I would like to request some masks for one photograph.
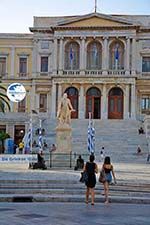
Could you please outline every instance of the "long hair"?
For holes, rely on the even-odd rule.
[[[89,161],[92,162],[95,160],[95,157],[92,153],[89,158]]]
[[[104,164],[111,164],[111,161],[109,156],[106,156],[104,160]]]

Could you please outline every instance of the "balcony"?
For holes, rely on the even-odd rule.
[[[98,77],[103,76],[101,77],[106,76],[130,76],[132,75],[132,71],[122,70],[60,70],[56,73],[53,73],[54,76],[66,76],[70,77],[79,76],[77,77],[84,76],[86,77],[91,76]]]

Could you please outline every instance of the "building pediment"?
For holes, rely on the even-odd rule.
[[[121,18],[113,18],[113,16],[110,16],[101,14],[93,13],[88,15],[76,17],[77,18],[69,20],[59,22],[58,25],[58,27],[114,27],[119,26],[117,27],[124,26],[136,26],[133,23]]]

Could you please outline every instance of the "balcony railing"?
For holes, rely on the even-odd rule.
[[[150,72],[142,72],[142,76],[150,76]]]
[[[58,71],[58,73],[55,73],[54,76],[57,76],[57,74],[63,76],[72,76],[70,77],[75,76],[99,76],[97,77],[102,76],[111,76],[109,75],[118,76],[118,75],[121,76],[132,75],[132,72],[131,71],[121,70],[60,70],[62,71]]]

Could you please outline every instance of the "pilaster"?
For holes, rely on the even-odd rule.
[[[60,38],[60,42],[59,51],[59,72],[61,75],[63,68],[63,38]]]
[[[103,74],[106,75],[107,75],[108,65],[108,54],[109,56],[108,51],[108,37],[104,37],[103,47],[102,56],[102,66]]]
[[[32,66],[32,76],[35,77],[36,77],[37,69],[37,59],[38,53],[37,48],[38,50],[37,42],[39,41],[35,40],[34,41],[32,55],[32,63],[33,61]]]
[[[126,71],[127,76],[129,74],[130,66],[130,38],[127,38],[126,45],[126,55],[125,53],[126,57],[126,69],[125,67]]]
[[[79,101],[79,119],[84,119],[85,117],[85,104],[84,93],[84,89],[83,85],[80,86]]]
[[[14,72],[15,74],[15,47],[11,47],[11,72],[10,76],[13,77],[15,76]]]
[[[81,40],[80,56],[80,70],[82,74],[84,70],[85,72],[85,37],[82,37]]]
[[[129,117],[129,86],[127,83],[126,88],[126,92],[124,96],[124,119],[128,119]]]
[[[132,66],[131,70],[132,68],[132,73],[133,75],[136,74],[136,40],[134,37],[132,40]]]
[[[56,75],[57,71],[57,42],[58,44],[57,38],[54,38],[54,47],[53,60],[53,64],[54,62],[53,66],[53,70]]]
[[[52,84],[51,97],[51,119],[55,119],[56,117],[56,84],[54,83]]]
[[[101,99],[101,119],[107,119],[107,117],[108,113],[107,108],[108,103],[106,89],[106,84],[103,84],[102,94]]]
[[[136,106],[136,102],[135,89],[135,84],[131,84],[131,104],[132,102],[131,107],[131,118],[134,119],[136,118],[135,111]]]

